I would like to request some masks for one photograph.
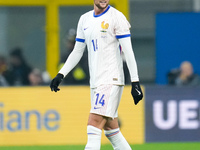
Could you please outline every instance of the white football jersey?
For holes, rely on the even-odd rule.
[[[93,10],[86,13],[81,16],[78,24],[76,41],[86,43],[88,51],[89,68],[90,76],[90,84],[91,88],[93,88],[103,84],[107,84],[124,85],[123,61],[122,59],[120,45],[118,39],[128,37],[130,37],[130,25],[125,16],[120,12],[114,8],[110,6],[100,15],[95,15]]]

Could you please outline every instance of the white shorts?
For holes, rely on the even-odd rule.
[[[102,85],[96,88],[91,88],[91,108],[90,113],[98,114],[104,116],[113,118],[113,119],[118,117],[118,112],[117,112],[123,90],[124,86],[114,85],[111,84],[107,85]]]

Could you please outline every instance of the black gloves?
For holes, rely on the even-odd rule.
[[[139,101],[143,98],[143,95],[139,82],[132,82],[132,88],[131,93],[134,100],[135,105],[137,105]]]
[[[50,85],[51,91],[55,91],[56,92],[60,90],[58,87],[62,80],[63,80],[64,76],[64,75],[58,73],[56,77],[52,80]]]

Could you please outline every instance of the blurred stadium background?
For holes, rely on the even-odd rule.
[[[80,15],[92,9],[93,9],[93,0],[78,0],[74,1],[66,0],[0,0],[0,117],[0,150],[11,150],[37,149],[42,150],[59,149],[71,149],[76,150],[83,149],[87,139],[86,134],[86,126],[89,109],[90,109],[87,62],[87,58],[83,57],[80,64],[74,69],[68,79],[64,82],[60,93],[51,93],[48,86],[51,78],[55,76],[69,53],[73,44],[76,28]],[[200,70],[199,62],[200,54],[200,0],[109,0],[112,5],[124,13],[132,25],[131,32],[134,51],[137,61],[140,79],[145,95],[144,99],[138,106],[134,106],[130,94],[130,83],[127,79],[119,110],[119,115],[121,123],[121,129],[124,135],[135,150],[159,150],[157,149],[184,150],[189,149],[196,150],[200,149],[200,82],[186,86],[182,85],[169,85],[169,71],[177,70],[183,61],[188,61],[192,64],[195,75],[200,76]],[[28,82],[24,84],[19,79],[12,76],[13,71],[12,56],[18,56],[23,57],[31,70],[27,73]],[[112,149],[107,139],[102,135],[103,150]],[[126,66],[125,73],[128,79]]]

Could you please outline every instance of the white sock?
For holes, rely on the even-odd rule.
[[[101,138],[102,130],[90,125],[87,126],[87,131],[88,139],[87,143],[85,147],[85,150],[100,150],[101,144]]]
[[[115,150],[132,150],[130,146],[120,131],[118,127],[117,129],[108,130],[104,130],[104,132],[107,138],[108,138],[112,145],[114,149]]]

